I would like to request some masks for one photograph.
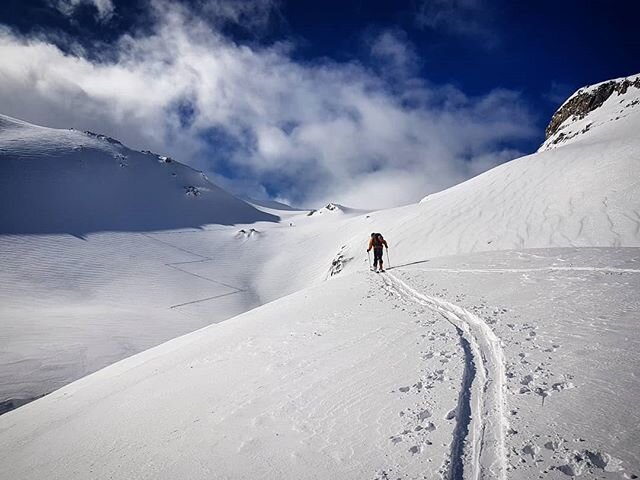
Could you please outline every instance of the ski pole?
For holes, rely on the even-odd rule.
[[[387,257],[387,261],[388,267],[386,268],[390,269],[391,267],[389,258],[388,247],[386,249]]]
[[[370,256],[370,252],[368,251],[367,250],[368,260],[369,268],[372,269]]]

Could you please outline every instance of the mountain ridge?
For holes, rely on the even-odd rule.
[[[539,151],[547,149],[566,142],[579,135],[583,135],[605,121],[617,120],[623,115],[628,114],[632,110],[637,111],[640,104],[640,73],[630,76],[606,81],[580,88],[563,103],[554,114],[545,130],[545,140]],[[604,104],[609,104],[610,110],[615,110],[615,113],[602,111]],[[618,108],[621,103],[623,108]],[[581,128],[576,128],[577,124]]]
[[[0,120],[0,200],[5,206],[0,214],[0,233],[68,233],[79,236],[98,231],[149,231],[182,228],[197,228],[209,224],[251,223],[257,221],[276,221],[279,217],[261,211],[211,183],[204,174],[170,158],[149,152],[131,150],[120,142],[104,135],[74,130],[63,130],[37,126],[3,115]]]

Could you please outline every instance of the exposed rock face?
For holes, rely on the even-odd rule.
[[[626,79],[606,82],[593,89],[585,88],[580,90],[555,113],[545,131],[545,138],[548,139],[556,133],[565,120],[573,116],[582,119],[590,112],[598,108],[614,93],[621,94],[625,94],[630,87],[640,88],[640,76],[634,80]]]

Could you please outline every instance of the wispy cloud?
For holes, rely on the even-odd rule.
[[[485,0],[422,0],[418,3],[416,15],[416,24],[420,27],[441,31],[445,33],[472,38],[480,42],[478,45],[488,50],[494,47],[500,42],[496,31],[491,28],[491,17],[489,7]]]
[[[390,73],[397,76],[407,77],[415,75],[420,64],[419,58],[412,44],[408,41],[406,33],[401,30],[387,30],[370,39],[369,37],[371,55],[377,62],[380,68],[381,74]]]
[[[191,4],[191,11],[202,17],[206,17],[210,22],[218,26],[225,23],[232,23],[253,31],[266,29],[273,18],[279,16],[279,10],[280,4],[279,0],[244,0],[240,1],[220,0],[200,0]]]
[[[50,0],[50,4],[64,14],[70,16],[74,14],[78,7],[82,5],[93,5],[96,9],[98,20],[105,21],[110,19],[114,13],[115,7],[112,0]]]
[[[358,207],[378,208],[412,202],[430,193],[458,182],[519,154],[503,146],[510,141],[535,135],[534,122],[515,91],[497,90],[472,98],[452,86],[434,86],[412,75],[410,65],[415,61],[413,49],[397,32],[384,33],[371,43],[372,55],[385,62],[386,75],[355,62],[339,63],[328,60],[301,63],[292,59],[293,45],[282,43],[265,47],[250,47],[232,42],[197,15],[168,1],[153,2],[156,25],[153,34],[123,37],[115,47],[115,60],[99,62],[78,53],[68,55],[43,39],[25,39],[3,30],[0,34],[0,102],[4,113],[49,126],[82,128],[107,133],[137,148],[152,148],[207,171],[222,185],[252,196],[278,191],[279,198],[308,206],[331,200]]]

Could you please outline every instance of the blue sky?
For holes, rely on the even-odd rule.
[[[522,1],[442,0],[322,2],[257,0],[231,1],[5,0],[0,7],[2,65],[0,69],[0,109],[4,113],[47,126],[92,129],[118,138],[135,148],[152,148],[206,171],[216,182],[237,193],[310,205],[332,200],[356,206],[378,208],[411,202],[511,159],[534,151],[543,139],[544,128],[558,105],[580,86],[640,72],[640,40],[634,22],[640,11],[636,1]]]

